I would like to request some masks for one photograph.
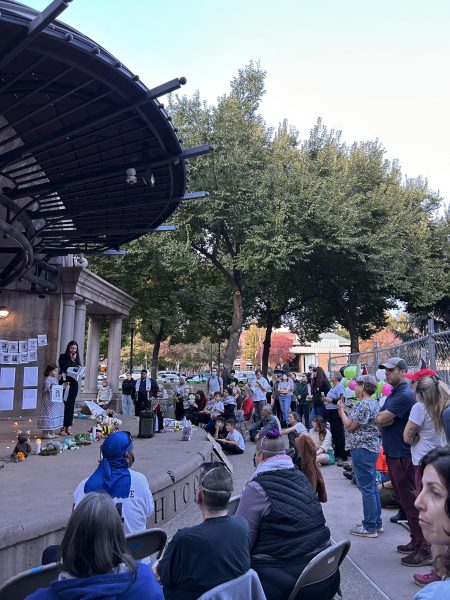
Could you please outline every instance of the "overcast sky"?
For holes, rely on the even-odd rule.
[[[198,88],[202,97],[211,102],[228,90],[229,82],[249,60],[259,60],[267,73],[266,92],[261,111],[269,125],[275,126],[284,118],[297,127],[302,138],[306,138],[319,115],[327,127],[342,130],[346,142],[379,138],[386,149],[388,159],[398,158],[404,174],[410,177],[422,176],[428,179],[430,188],[440,192],[448,205],[450,198],[450,0],[274,0],[93,0],[74,0],[60,18],[99,43],[139,76],[149,88],[183,74],[189,81],[182,91],[190,96]],[[22,0],[26,4],[42,10],[51,0]]]

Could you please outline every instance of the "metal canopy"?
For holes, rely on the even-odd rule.
[[[0,287],[20,277],[41,277],[47,271],[49,258],[74,253],[99,253],[114,249],[144,234],[155,231],[174,211],[182,200],[207,196],[205,192],[186,194],[186,160],[210,152],[209,144],[183,150],[175,127],[158,98],[181,87],[185,82],[185,78],[177,78],[150,90],[114,57],[87,37],[55,19],[71,0],[54,0],[42,14],[11,0],[0,0],[0,234]]]

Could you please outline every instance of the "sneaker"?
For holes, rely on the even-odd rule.
[[[343,476],[350,480],[354,479],[353,478],[353,473],[346,471],[344,471],[343,474]]]
[[[335,461],[336,466],[341,467],[343,467],[344,463],[345,462],[341,459],[336,459],[336,463]]]
[[[381,526],[382,527],[377,527],[377,533],[382,534],[380,533],[384,533],[384,531],[385,531],[383,527]]]
[[[352,471],[353,469],[352,465],[350,463],[346,462],[343,465],[343,469],[346,471]]]
[[[423,587],[428,584],[433,582],[440,581],[439,577],[434,570],[433,568],[429,573],[421,574],[414,574],[413,577],[414,581],[419,587]]]
[[[411,541],[407,544],[399,545],[397,546],[397,550],[399,553],[406,554],[410,554],[416,551],[415,544]]]
[[[391,517],[390,518],[390,522],[394,523],[398,523],[400,521],[406,521],[407,519],[405,513],[400,509],[397,514]]]
[[[364,537],[372,538],[376,538],[378,537],[378,533],[376,531],[371,533],[364,529],[365,528],[361,525],[357,525],[355,529],[350,529],[350,534],[357,536]]]
[[[404,566],[412,567],[427,566],[432,564],[432,555],[428,552],[426,553],[422,551],[415,551],[401,559],[401,564]]]

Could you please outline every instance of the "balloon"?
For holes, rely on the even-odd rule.
[[[382,393],[382,388],[383,390],[384,385],[388,385],[384,382],[379,380],[377,388],[377,393],[380,394]]]
[[[382,390],[381,390],[383,395],[387,397],[388,396],[391,394],[393,388],[392,387],[390,384],[387,383],[383,385]]]
[[[357,375],[358,370],[357,365],[350,365],[344,369],[344,374],[347,379],[352,379],[356,377]]]
[[[376,377],[378,381],[385,381],[386,379],[386,374],[385,369],[378,369],[376,372]]]
[[[349,380],[347,379],[346,378],[343,382],[343,386],[346,388],[350,387],[349,386]]]
[[[348,386],[350,390],[354,391],[356,388],[356,382],[353,378],[349,383]]]

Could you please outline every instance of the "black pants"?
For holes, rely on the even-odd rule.
[[[185,410],[183,406],[183,400],[179,400],[181,401],[176,401],[175,406],[175,419],[178,421],[182,420],[185,414]]]
[[[232,444],[222,444],[221,446],[225,453],[234,454],[240,454],[244,453],[244,450],[243,450],[236,445]]]
[[[78,393],[78,382],[71,379],[69,386],[69,390],[67,399],[64,405],[64,416],[63,427],[71,427],[73,423],[73,419],[75,404],[76,397]]]
[[[340,417],[337,409],[327,410],[327,419],[330,424],[330,428],[332,436],[335,452],[335,457],[343,460],[347,460],[348,455],[345,449],[345,437],[344,428]]]

